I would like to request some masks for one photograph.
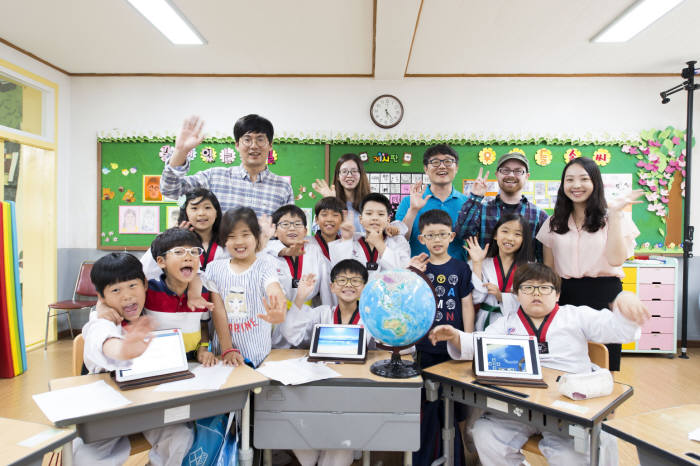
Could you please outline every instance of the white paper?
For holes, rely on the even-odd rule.
[[[296,385],[329,378],[340,377],[341,375],[323,363],[309,363],[306,357],[281,361],[275,361],[267,362],[256,370],[269,378],[276,380],[286,385]]]
[[[191,371],[196,377],[162,384],[156,387],[153,391],[164,392],[183,391],[206,390],[215,390],[220,388],[226,381],[233,370],[233,366],[227,366],[220,362],[214,366],[208,367],[200,365]]]
[[[700,428],[698,428],[688,433],[688,439],[700,442]]]
[[[79,386],[32,395],[34,400],[48,419],[54,423],[64,419],[80,417],[99,412],[109,411],[120,408],[132,402],[102,380],[96,382]]]

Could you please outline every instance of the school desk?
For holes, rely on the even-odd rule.
[[[635,445],[637,449],[641,466],[654,465],[700,465],[700,442],[688,439],[688,433],[700,427],[700,404],[691,404],[642,413],[632,416],[604,421],[602,429],[605,431]]]
[[[117,409],[59,421],[54,424],[59,427],[75,425],[78,435],[87,443],[135,433],[150,429],[161,427],[169,423],[190,421],[233,411],[243,410],[242,422],[245,427],[249,421],[248,402],[249,390],[256,390],[270,382],[267,378],[247,366],[238,366],[231,373],[224,385],[217,390],[207,390],[180,392],[156,392],[154,386],[130,390],[119,390],[107,373],[55,379],[50,381],[49,385],[51,390],[73,387],[103,380],[133,403]],[[241,440],[241,451],[253,455],[248,449],[248,433],[244,428]],[[72,450],[64,448],[64,455],[71,456]]]
[[[559,394],[556,378],[564,372],[543,368],[543,378],[548,385],[548,389],[525,387],[502,387],[528,396],[526,397],[512,394],[485,386],[472,383],[475,378],[471,361],[448,361],[423,370],[423,378],[429,381],[439,382],[445,402],[445,420],[448,431],[452,425],[453,403],[456,402],[491,411],[507,417],[534,425],[540,430],[574,438],[576,450],[580,452],[590,451],[590,465],[598,465],[598,456],[599,436],[602,422],[608,414],[633,394],[633,388],[616,382],[611,395],[586,400],[574,401]],[[452,442],[446,442],[446,453],[448,466],[453,464]],[[443,428],[443,440],[446,432]]]
[[[41,465],[43,458],[45,454],[72,441],[77,436],[75,428],[57,429],[49,425],[4,418],[0,418],[0,455],[0,464],[9,465]]]
[[[422,378],[392,379],[376,376],[368,370],[375,361],[391,358],[388,351],[369,351],[365,364],[330,364],[331,368],[342,376],[295,386],[285,386],[276,382],[264,387],[254,398],[254,447],[262,449],[348,449],[368,451],[401,451],[408,452],[418,450],[420,441],[420,403]],[[307,354],[306,350],[278,349],[271,352],[266,361],[276,361],[301,357]],[[410,462],[410,454],[405,453],[405,459]]]

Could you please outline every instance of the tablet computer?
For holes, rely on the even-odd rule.
[[[496,335],[481,333],[474,333],[474,371],[478,382],[505,385],[518,385],[547,386],[543,380],[536,337],[527,335],[523,336],[517,335]]]
[[[366,353],[365,328],[359,325],[348,325],[316,324],[313,330],[309,354],[309,360],[333,360],[353,362],[363,362],[366,358]]]
[[[120,388],[124,388],[128,385],[146,386],[193,376],[189,370],[182,333],[180,329],[157,330],[150,333],[151,340],[149,345],[143,354],[133,359],[130,368],[114,370],[114,378]]]

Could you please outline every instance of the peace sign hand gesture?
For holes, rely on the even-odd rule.
[[[483,167],[479,169],[479,174],[474,182],[471,187],[470,193],[479,196],[484,196],[487,191],[487,182],[489,171],[482,175],[483,171]]]

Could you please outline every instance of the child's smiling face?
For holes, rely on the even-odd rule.
[[[156,261],[159,267],[165,271],[167,277],[182,283],[189,283],[195,277],[199,267],[199,256],[194,256],[189,252],[185,252],[183,256],[178,255],[182,249],[189,249],[199,247],[191,244],[174,247],[170,250],[166,252],[164,256],[159,256]]]
[[[509,254],[515,254],[520,249],[523,240],[522,233],[522,226],[519,220],[512,220],[502,224],[498,229],[496,233],[495,239],[499,249],[499,251]]]
[[[287,213],[280,218],[276,225],[276,236],[287,247],[294,244],[297,244],[303,241],[306,235],[306,228],[304,224],[304,220],[296,215]]]
[[[186,208],[186,212],[189,223],[194,227],[195,231],[202,232],[211,230],[215,221],[217,216],[217,212],[214,206],[210,200],[201,197],[190,200]]]
[[[435,223],[437,224],[429,224],[424,227],[419,237],[419,241],[426,246],[432,256],[440,256],[446,254],[451,241],[453,240],[455,235],[450,227],[445,225]]]
[[[363,277],[356,273],[348,271],[340,271],[331,284],[331,292],[338,297],[339,301],[347,303],[352,303],[360,299],[360,296],[365,285]],[[343,285],[339,284],[339,281],[344,283]]]
[[[227,251],[233,260],[245,260],[256,254],[258,243],[257,239],[245,222],[241,221],[236,224],[231,232],[227,235],[225,246]]]
[[[340,213],[330,209],[322,209],[319,213],[316,220],[323,234],[328,237],[332,237],[336,236],[338,232],[343,219],[343,217]]]
[[[125,320],[130,321],[138,319],[144,307],[146,296],[146,289],[145,282],[139,279],[134,279],[126,281],[120,282],[108,285],[103,291],[103,295],[99,297],[103,303],[119,312]]]
[[[367,201],[364,205],[359,219],[362,226],[366,231],[376,231],[383,232],[389,224],[389,215],[386,206],[379,202],[371,201]]]

